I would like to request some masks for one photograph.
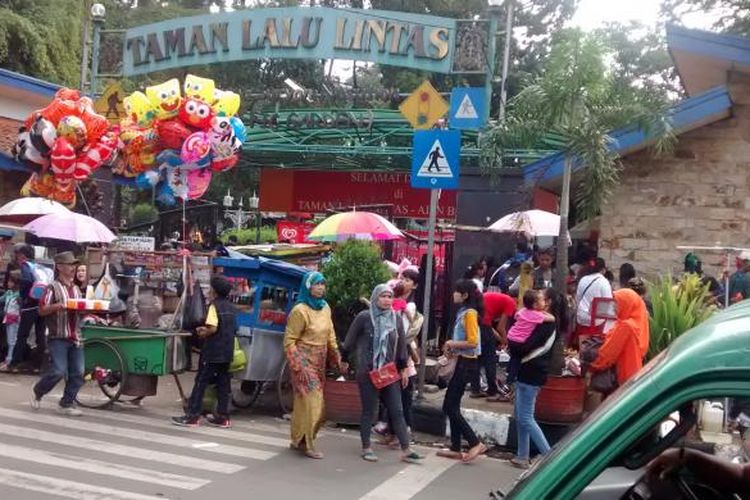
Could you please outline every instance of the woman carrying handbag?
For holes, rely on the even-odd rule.
[[[341,350],[344,361],[354,361],[362,406],[360,429],[362,445],[362,459],[375,463],[378,459],[371,446],[371,428],[377,413],[379,401],[383,402],[388,411],[393,432],[397,435],[402,451],[401,460],[408,463],[418,463],[423,457],[410,449],[410,441],[402,406],[401,389],[409,383],[407,368],[407,359],[408,355],[402,322],[399,321],[393,308],[393,292],[387,284],[380,284],[373,289],[369,309],[359,313],[350,327]]]

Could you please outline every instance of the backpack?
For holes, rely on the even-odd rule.
[[[46,289],[51,285],[54,280],[54,273],[51,269],[44,266],[29,262],[25,263],[28,265],[34,280],[28,293],[28,297],[35,300],[40,300],[42,297]]]

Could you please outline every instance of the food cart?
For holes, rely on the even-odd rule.
[[[171,332],[149,329],[132,329],[92,325],[87,325],[82,328],[85,357],[84,384],[77,396],[77,402],[82,406],[89,408],[104,408],[126,396],[137,399],[156,394],[158,376],[173,374],[184,403],[185,397],[177,375],[188,367],[188,351],[185,346],[189,332]]]
[[[307,269],[293,264],[263,257],[220,258],[213,259],[213,265],[234,282],[230,299],[239,310],[238,322],[239,326],[238,334],[239,342],[247,357],[248,362],[245,370],[234,375],[242,381],[238,390],[233,391],[233,401],[236,407],[250,407],[257,399],[267,384],[276,382],[278,398],[282,411],[290,406],[288,379],[286,375],[283,339],[287,317],[297,298],[299,288]]]

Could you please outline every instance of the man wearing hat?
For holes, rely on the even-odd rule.
[[[56,279],[46,290],[40,302],[39,313],[45,320],[48,331],[48,348],[50,356],[50,366],[33,388],[31,404],[33,409],[40,409],[42,397],[48,393],[65,377],[66,381],[63,396],[59,404],[59,412],[69,416],[79,416],[83,413],[76,407],[76,396],[83,383],[84,359],[80,327],[78,314],[74,311],[66,309],[67,299],[81,299],[80,289],[73,282],[78,261],[72,252],[63,252],[54,256]]]

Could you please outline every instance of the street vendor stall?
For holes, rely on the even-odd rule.
[[[235,405],[239,407],[250,407],[260,394],[264,385],[269,382],[277,382],[279,401],[283,409],[285,402],[281,400],[287,395],[282,373],[284,364],[283,338],[287,317],[296,300],[301,281],[308,269],[277,260],[260,257],[246,257],[244,258],[215,258],[213,264],[217,270],[232,280],[234,287],[229,299],[241,310],[238,317],[239,329],[238,334],[240,345],[245,352],[248,362],[245,370],[237,375],[242,381],[239,391],[235,391],[233,398]]]

